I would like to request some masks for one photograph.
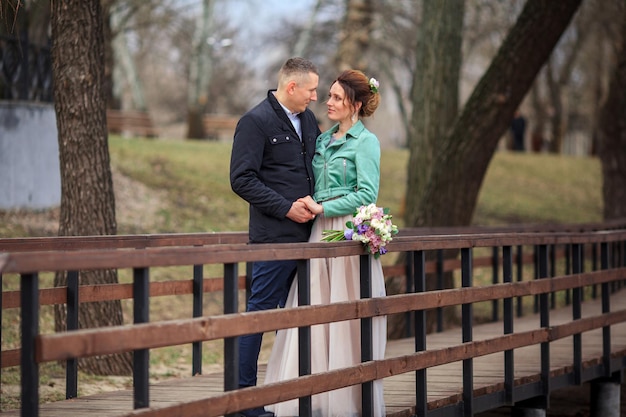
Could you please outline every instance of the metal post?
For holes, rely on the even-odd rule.
[[[202,317],[203,313],[203,272],[204,270],[203,265],[193,265],[193,280],[192,284],[193,300],[193,311],[192,313],[194,318],[198,317]],[[192,343],[192,376],[198,375],[202,374],[202,341],[197,341]]]
[[[372,317],[366,317],[361,319],[361,362],[365,362],[373,360],[373,345],[372,322]],[[372,297],[371,266],[371,255],[360,255],[360,293],[361,299],[367,299]],[[362,416],[366,417],[370,417],[374,415],[373,399],[373,381],[367,381],[362,384]]]
[[[436,273],[437,275],[437,289],[441,291],[444,287],[444,255],[443,250],[439,249],[437,252]],[[436,311],[437,317],[437,332],[443,332],[443,320],[444,322],[443,313],[443,308],[438,306]]]
[[[311,326],[298,327],[299,364],[299,376],[310,375],[312,371],[311,364]],[[303,260],[299,260],[297,264],[298,294],[298,305],[303,306],[310,305],[311,300],[310,287],[310,260],[307,259]],[[312,399],[311,395],[299,398],[299,415],[302,417],[312,417]]]
[[[496,245],[492,249],[492,282],[495,286],[499,282],[498,278],[499,264],[499,249]],[[496,323],[499,319],[499,312],[498,310],[499,306],[499,302],[496,298],[492,302],[492,321]]]
[[[416,371],[416,389],[415,394],[416,408],[415,412],[417,417],[426,417],[427,413],[427,374],[426,369],[420,369]],[[426,291],[425,255],[424,251],[416,251],[411,254],[415,273],[413,277],[415,292],[422,293]],[[415,312],[415,351],[420,352],[426,350],[426,312],[421,309]]]
[[[620,417],[620,395],[621,387],[618,378],[613,378],[609,379],[605,379],[595,380],[591,382],[590,415],[592,417]]]
[[[511,404],[515,402],[514,387],[514,349],[509,349],[504,352],[504,357],[505,363],[504,367],[505,375],[505,396],[507,403]],[[513,301],[511,297],[503,299],[504,334],[511,334],[514,330],[513,307]],[[503,246],[503,283],[512,283],[512,250],[511,246]]]
[[[239,388],[239,337],[229,337],[224,339],[224,391],[231,391]],[[224,265],[224,271],[223,275],[224,281],[223,303],[224,314],[238,313],[238,263],[229,263]],[[238,414],[230,414],[225,417],[233,417]]]
[[[463,416],[470,417],[474,415],[473,382],[473,358],[463,360]],[[467,288],[472,287],[472,276],[473,272],[472,267],[472,248],[461,248],[462,287]],[[472,323],[473,319],[473,305],[470,303],[466,304],[462,304],[462,343],[473,341]]]
[[[574,381],[578,385],[582,384],[582,336],[579,332],[573,335],[573,359]],[[579,287],[574,288],[572,293],[573,297],[572,304],[572,316],[573,320],[579,320],[582,316],[582,288]],[[582,245],[577,243],[572,245],[572,268],[573,274],[578,274],[582,273]]]
[[[22,315],[21,320],[21,384],[21,417],[39,417],[39,367],[35,360],[35,344],[36,338],[39,332],[39,285],[37,272],[29,274],[22,274],[20,282],[20,291]]]
[[[79,327],[79,321],[78,317],[79,311],[79,275],[78,271],[69,271],[67,274],[67,331],[77,330]],[[66,399],[77,398],[77,388],[78,362],[76,358],[71,358],[66,361]]]
[[[523,250],[521,245],[517,245],[517,259],[516,257],[517,264],[517,282],[522,282],[523,278]],[[517,298],[517,317],[522,317],[523,313],[523,297],[519,296]]]
[[[149,407],[149,349],[140,349],[133,352],[133,370],[134,392],[134,409]],[[133,273],[133,292],[134,324],[149,323],[149,268],[134,268]]]
[[[602,330],[603,356],[604,375],[607,377],[611,376],[611,326],[604,326]],[[602,313],[605,314],[610,312],[610,284],[607,282],[601,284],[601,295]],[[601,270],[607,270],[610,265],[610,261],[609,244],[606,242],[601,242]]]
[[[407,255],[405,259],[405,273],[406,279],[405,286],[405,290],[407,294],[414,292],[414,287],[413,280],[410,278],[413,277],[412,262],[411,256]],[[405,314],[405,337],[410,337],[414,334],[412,332],[413,320],[413,315],[411,311],[407,311]]]
[[[545,397],[546,407],[549,399],[550,389],[550,346],[549,342],[542,342],[540,347],[541,357],[541,376],[543,388],[543,393]],[[538,278],[543,279],[547,278],[548,272],[547,268],[548,264],[547,247],[546,245],[539,245],[536,252],[537,256]],[[549,315],[549,311],[548,294],[544,293],[539,295],[540,325],[543,328],[549,328],[550,324]]]

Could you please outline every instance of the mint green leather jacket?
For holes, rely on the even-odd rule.
[[[315,177],[315,192],[313,199],[324,206],[324,214],[327,218],[353,214],[358,206],[376,203],[379,189],[380,171],[380,144],[377,138],[373,133],[366,129],[362,122],[358,121],[351,127],[343,138],[338,139],[329,145],[333,133],[337,131],[338,125],[332,127],[317,138],[315,154],[313,160],[313,169]]]

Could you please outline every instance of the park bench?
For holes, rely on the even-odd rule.
[[[137,110],[125,110],[107,109],[107,124],[109,133],[127,136],[155,137],[159,136],[148,112]]]
[[[205,114],[203,118],[204,127],[207,137],[210,138],[227,141],[233,138],[236,126],[240,117],[226,114]]]

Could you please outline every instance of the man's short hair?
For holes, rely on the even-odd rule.
[[[302,77],[312,73],[319,75],[317,67],[309,60],[299,57],[288,58],[281,68],[278,77],[279,85],[285,84],[291,80],[295,80],[298,84]]]

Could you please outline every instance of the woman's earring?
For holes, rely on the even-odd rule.
[[[353,113],[351,117],[352,124],[353,123],[357,122],[356,121],[356,113]]]

